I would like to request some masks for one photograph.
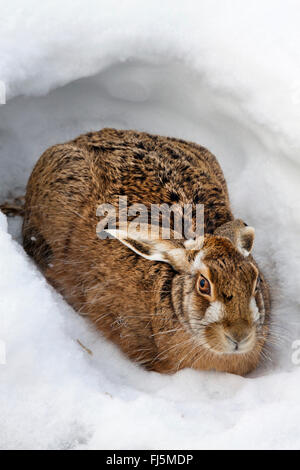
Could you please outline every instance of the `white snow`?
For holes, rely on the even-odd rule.
[[[67,140],[83,132],[107,126],[132,128],[190,139],[208,147],[217,155],[225,171],[235,214],[256,228],[255,255],[270,282],[272,290],[275,345],[270,345],[269,358],[249,378],[185,370],[171,377],[146,372],[130,362],[66,304],[46,282],[20,245],[20,218],[10,219],[8,234],[6,217],[0,213],[0,343],[6,345],[6,364],[0,365],[0,448],[76,448],[159,448],[299,448],[300,393],[299,341],[300,231],[300,53],[300,6],[297,0],[253,0],[249,2],[229,0],[152,1],[126,0],[50,0],[43,2],[35,0],[0,0],[0,82],[5,82],[7,103],[0,106],[0,201],[23,194],[32,167],[43,150],[50,145]],[[94,353],[91,357],[77,340]]]

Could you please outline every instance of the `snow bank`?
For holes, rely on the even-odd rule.
[[[107,126],[133,128],[191,139],[206,146],[216,153],[225,171],[235,213],[256,227],[256,256],[272,285],[274,333],[278,338],[268,360],[249,378],[184,370],[171,377],[146,372],[131,363],[112,345],[106,342],[51,289],[20,246],[20,220],[9,221],[9,236],[5,217],[0,213],[0,340],[5,341],[7,364],[0,366],[0,448],[299,448],[298,420],[300,416],[300,371],[292,345],[300,337],[299,316],[300,252],[299,248],[300,114],[300,9],[298,1],[223,1],[151,2],[103,0],[38,2],[34,0],[5,2],[0,0],[2,18],[0,34],[0,80],[6,84],[7,104],[0,107],[0,200],[23,193],[31,169],[41,152],[49,145],[66,140],[82,132]],[[91,357],[77,340],[94,352]]]

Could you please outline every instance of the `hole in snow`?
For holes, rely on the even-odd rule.
[[[278,145],[277,136],[250,117],[237,97],[211,84],[208,78],[179,63],[152,64],[135,61],[116,64],[96,76],[84,78],[40,97],[17,97],[0,108],[0,203],[7,198],[22,195],[31,170],[40,155],[48,146],[65,141],[87,131],[108,127],[131,128],[193,140],[207,147],[218,157],[226,176],[235,215],[256,228],[255,255],[270,282],[273,296],[273,316],[277,325],[274,331],[276,343],[280,346],[274,358],[275,373],[291,369],[292,341],[299,337],[298,315],[299,257],[298,253],[299,217],[293,203],[299,177],[299,168],[289,156],[289,149]],[[153,407],[158,406],[162,400],[169,417],[178,408],[199,419],[193,407],[177,405],[189,400],[205,402],[208,415],[213,419],[215,402],[235,395],[247,383],[244,379],[213,374],[200,374],[184,371],[173,377],[162,377],[139,370],[120,355],[114,347],[90,332],[86,322],[77,316],[50,290],[46,289],[43,280],[32,275],[27,264],[19,267],[17,257],[12,264],[2,261],[6,271],[3,292],[12,298],[1,299],[16,318],[12,338],[23,357],[16,358],[15,370],[23,370],[23,360],[32,365],[28,373],[36,385],[31,393],[44,385],[43,380],[48,381],[56,399],[56,403],[51,403],[52,395],[44,392],[50,408],[64,410],[68,435],[75,409],[84,422],[93,422],[94,410],[99,406],[102,411],[101,419],[108,421],[105,410],[132,418],[138,420],[141,409],[145,421],[153,419],[152,429],[156,427]],[[74,339],[79,338],[93,351],[93,357],[86,358],[83,351],[76,347]],[[83,395],[94,406],[92,414],[77,407]],[[267,360],[253,376],[270,375],[272,368]],[[9,220],[9,230],[18,238],[20,230],[20,221]],[[13,285],[17,284],[24,297],[21,304],[16,304]],[[140,398],[133,411],[126,404],[136,397]],[[59,395],[67,390],[73,389],[71,397]],[[19,278],[9,277],[14,268]],[[43,397],[36,396],[42,410]],[[119,401],[109,408],[116,395]],[[268,393],[272,395],[273,385],[269,385]],[[170,393],[176,405],[170,404]],[[153,405],[147,402],[150,393]],[[27,334],[30,345],[24,343]],[[84,431],[81,441],[90,431]],[[26,312],[26,326],[22,326]],[[106,438],[99,430],[102,441]],[[40,334],[44,327],[47,334]],[[289,281],[293,272],[293,284]],[[99,390],[104,394],[99,399]],[[21,374],[21,380],[28,380]]]

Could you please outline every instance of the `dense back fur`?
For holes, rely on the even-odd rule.
[[[184,367],[222,370],[245,375],[257,365],[267,333],[266,320],[269,310],[268,290],[262,275],[259,290],[254,294],[250,291],[258,275],[258,268],[251,256],[246,258],[237,248],[236,233],[241,233],[239,223],[237,232],[230,206],[226,183],[221,169],[215,157],[203,147],[186,141],[131,131],[105,129],[84,135],[70,142],[52,147],[43,154],[35,167],[28,183],[23,230],[24,247],[42,269],[46,277],[78,312],[88,316],[105,335],[116,343],[132,359],[150,369],[162,372],[173,372]],[[171,204],[202,203],[205,208],[205,253],[201,262],[209,272],[215,296],[212,303],[195,292],[198,272],[194,264],[199,254],[198,250],[186,250],[185,256],[191,272],[180,272],[175,265],[144,259],[118,240],[100,240],[96,234],[97,219],[96,210],[100,203],[117,204],[119,195],[127,195],[129,205],[140,202],[145,205],[167,203]],[[216,325],[237,335],[249,327],[253,321],[249,300],[253,295],[264,314],[264,320],[254,348],[246,354],[218,354],[218,333],[205,320],[205,311],[221,304]],[[205,337],[197,334],[197,330],[205,327]],[[243,298],[245,304],[241,313]]]

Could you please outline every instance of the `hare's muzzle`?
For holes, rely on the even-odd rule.
[[[241,319],[242,320],[237,321],[224,329],[225,343],[225,348],[226,352],[233,353],[231,352],[244,353],[250,351],[253,347],[255,340],[255,328],[246,321]]]

